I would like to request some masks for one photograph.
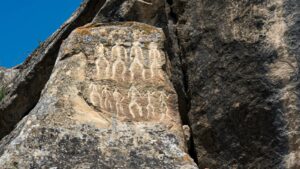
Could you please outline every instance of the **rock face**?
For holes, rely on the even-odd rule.
[[[63,44],[50,79],[43,91],[41,98],[37,105],[9,136],[2,140],[0,163],[1,168],[48,168],[52,167],[63,168],[169,168],[177,168],[188,169],[197,167],[187,153],[186,140],[178,110],[177,95],[168,77],[168,58],[163,49],[165,38],[163,31],[149,25],[132,22],[115,23],[86,26],[76,29]]]
[[[257,1],[221,0],[169,0],[173,14],[178,42],[181,53],[190,105],[189,118],[200,168],[300,168],[299,103],[299,85],[300,27],[300,3],[296,0],[277,0],[273,1],[261,0]]]
[[[13,79],[7,95],[0,104],[0,137],[7,135],[0,143],[0,168],[77,168],[197,168],[187,153],[187,141],[189,140],[190,154],[201,168],[300,168],[299,90],[300,22],[300,4],[298,0],[161,0],[86,0],[78,11],[51,37],[20,66],[20,73]],[[89,24],[76,30],[69,36],[72,30],[89,22]],[[30,110],[30,113],[11,131],[14,127]],[[56,59],[56,64],[50,79],[49,78]],[[39,93],[44,88],[41,98]],[[61,45],[68,35],[69,38]]]
[[[104,0],[85,0],[82,4],[66,22],[42,44],[30,55],[22,65],[18,66],[18,70],[10,84],[11,84],[6,90],[6,94],[4,99],[0,103],[0,138],[2,138],[10,132],[14,127],[37,103],[40,97],[40,93],[49,79],[56,59],[57,58],[59,49],[63,40],[69,35],[71,31],[80,26],[82,26],[92,21],[92,20],[98,11],[104,3]]]
[[[19,71],[18,67],[8,69],[0,67],[0,87],[6,88],[10,88],[13,84],[11,84],[11,83],[15,77],[16,77],[19,72]]]

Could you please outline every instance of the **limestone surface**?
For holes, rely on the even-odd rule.
[[[142,169],[140,168],[197,169],[196,165],[187,153],[187,130],[183,129],[178,109],[178,102],[177,95],[168,77],[168,58],[164,49],[165,36],[162,30],[148,25],[134,22],[89,25],[76,29],[62,44],[58,58],[51,76],[36,107],[21,121],[13,132],[2,140],[0,144],[0,168],[99,168],[104,169],[119,168]]]

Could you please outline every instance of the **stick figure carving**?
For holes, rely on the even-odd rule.
[[[103,101],[102,104],[103,104],[105,109],[108,110],[112,108],[112,105],[110,100],[110,96],[112,96],[111,92],[109,90],[107,85],[105,85],[102,90],[101,94],[102,94]]]
[[[135,118],[134,109],[135,108],[137,109],[140,116],[143,116],[142,107],[138,104],[137,99],[138,101],[138,97],[141,97],[141,95],[139,91],[137,90],[135,86],[131,86],[130,90],[129,88],[128,97],[132,98],[131,99],[131,100],[129,104],[129,110],[130,114],[134,117],[132,118]]]
[[[110,77],[109,76],[110,68],[110,64],[108,60],[105,56],[105,46],[104,48],[103,44],[101,44],[97,46],[96,49],[97,60],[96,61],[97,77],[106,78]]]
[[[112,78],[115,79],[118,67],[119,66],[123,67],[122,68],[122,71],[121,76],[122,74],[122,78],[123,82],[125,80],[126,66],[124,60],[126,57],[127,59],[127,54],[126,50],[122,45],[121,47],[121,42],[120,39],[112,49],[112,59],[115,60],[112,67]]]
[[[123,108],[122,103],[124,99],[123,95],[117,90],[119,89],[115,89],[113,93],[113,96],[115,103],[117,114],[118,116],[121,112],[123,115],[123,110],[124,112]]]
[[[133,60],[131,64],[129,69],[131,74],[131,80],[133,80],[136,73],[141,73],[143,78],[144,79],[145,79],[144,64],[143,65],[144,59],[143,52],[141,47],[140,46],[140,42],[136,41],[137,42],[133,42],[133,45],[130,51],[130,58],[133,58]]]
[[[148,113],[147,116],[148,119],[150,114],[153,116],[155,115],[155,109],[152,103],[152,98],[155,93],[154,92],[152,93],[149,91],[147,91],[147,95],[148,105],[146,107]]]
[[[91,91],[90,96],[90,100],[92,104],[92,105],[96,106],[100,106],[99,105],[102,100],[101,99],[101,97],[98,90],[96,85],[95,84],[91,84],[89,87]]]
[[[151,75],[152,78],[156,76],[154,75],[158,75],[162,77],[163,77],[163,71],[162,73],[161,69],[165,61],[160,52],[158,49],[158,47],[156,43],[152,42],[151,42],[149,46],[150,49],[149,52],[150,67]]]
[[[161,117],[160,119],[161,121],[165,119],[166,115],[167,115],[169,110],[167,102],[167,100],[169,97],[170,96],[166,95],[166,93],[162,91],[160,91],[159,94],[160,94],[159,98],[161,113]]]

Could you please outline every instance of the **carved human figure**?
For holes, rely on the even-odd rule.
[[[112,104],[111,103],[110,98],[112,95],[110,91],[109,90],[107,85],[105,85],[105,87],[104,85],[101,93],[102,99],[102,101],[103,99],[102,104],[106,110],[108,110],[112,108]]]
[[[89,87],[91,91],[90,94],[90,102],[91,102],[93,106],[99,106],[99,105],[102,100],[100,99],[102,99],[100,95],[96,85],[95,84],[91,84]]]
[[[121,45],[121,41],[120,40],[116,42],[116,45],[112,47],[112,58],[114,61],[112,68],[112,78],[115,79],[116,77],[117,72],[121,66],[122,71],[121,72],[122,79],[125,80],[126,66],[125,62],[124,61],[127,57],[127,53],[125,48]]]
[[[122,113],[122,115],[124,110],[123,109],[122,103],[124,99],[123,95],[117,90],[119,89],[115,89],[113,93],[113,96],[115,103],[117,114],[118,115]]]
[[[163,76],[162,67],[165,62],[165,58],[163,58],[160,52],[156,43],[155,42],[151,42],[149,46],[149,56],[150,66],[151,76],[152,78],[156,76],[164,77]]]
[[[167,102],[167,98],[168,100],[169,96],[167,96],[165,92],[161,91],[158,93],[160,94],[159,99],[160,104],[161,116],[160,120],[164,120],[166,116],[167,115],[168,115],[169,108]]]
[[[96,61],[97,77],[102,78],[107,78],[109,77],[110,67],[110,63],[106,57],[105,56],[105,46],[104,48],[103,44],[99,44],[96,48],[96,53],[97,57]]]
[[[149,91],[147,91],[147,97],[148,103],[146,107],[147,113],[148,113],[147,116],[148,119],[150,114],[153,116],[155,115],[155,109],[152,103],[152,98],[155,93],[154,92],[152,93]]]
[[[139,97],[141,97],[141,95],[139,91],[137,90],[135,86],[131,86],[131,87],[128,92],[128,97],[131,98],[129,105],[129,111],[133,118],[135,118],[134,108],[136,108],[137,109],[140,116],[143,116],[142,108],[138,103],[138,101],[137,103]]]
[[[136,41],[137,42],[133,42],[133,45],[130,51],[130,56],[131,60],[133,57],[133,60],[131,64],[129,69],[130,71],[131,76],[131,80],[134,80],[134,78],[137,73],[141,73],[143,79],[145,79],[145,75],[144,64],[143,65],[144,59],[143,52],[141,47],[140,46],[140,42]]]

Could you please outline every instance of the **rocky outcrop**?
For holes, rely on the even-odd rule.
[[[138,21],[161,27],[167,23],[164,11],[165,6],[163,1],[157,0],[153,0],[150,4],[139,1],[113,0],[85,0],[69,19],[50,37],[35,50],[19,68],[20,70],[17,76],[12,83],[13,85],[6,92],[7,94],[0,104],[0,128],[2,129],[0,132],[0,138],[1,138],[8,134],[14,127],[37,103],[40,97],[41,90],[43,89],[51,74],[62,41],[76,28],[91,22],[96,23],[100,22],[125,21]],[[147,11],[147,16],[145,12],[145,11]]]
[[[131,22],[111,23],[107,25],[93,25],[76,29],[62,45],[59,56],[50,79],[43,91],[41,98],[36,107],[21,121],[16,130],[2,141],[0,163],[1,168],[9,167],[26,168],[47,168],[51,167],[64,168],[164,168],[197,168],[193,161],[187,153],[186,140],[178,110],[177,95],[168,77],[168,58],[164,51],[163,46],[165,37],[162,30],[143,24]]]
[[[29,115],[24,118],[12,132],[1,141],[0,150],[0,165],[14,166],[47,167],[53,166],[104,168],[120,167],[131,168],[179,168],[196,168],[187,153],[187,141],[192,131],[189,143],[191,157],[198,162],[199,168],[299,168],[299,73],[300,5],[297,0],[279,0],[271,1],[263,0],[245,1],[231,0],[141,0],[86,0],[81,7],[66,24],[32,55],[20,68],[20,73],[13,82],[4,101],[0,104],[1,136],[8,134],[16,123],[36,105]],[[88,25],[76,29],[63,45],[57,60],[58,52],[63,40],[76,28],[88,23]],[[48,80],[48,83],[40,99],[40,92]],[[150,55],[160,58],[165,55],[167,59],[151,59]],[[49,79],[56,58],[57,62],[50,80]],[[125,22],[123,21],[136,21],[141,23]]]
[[[299,66],[300,14],[300,1],[292,0],[284,1],[280,0],[272,1],[249,1],[227,0],[223,1],[199,0],[169,0],[175,21],[175,26],[182,59],[190,105],[189,118],[200,168],[300,168],[299,143]]]
[[[19,71],[13,81],[11,81],[11,86],[7,89],[5,97],[0,103],[0,138],[1,138],[8,134],[14,127],[36,104],[40,98],[40,94],[46,83],[49,79],[56,59],[57,58],[59,49],[62,42],[70,33],[73,30],[78,27],[88,23],[91,21],[104,3],[104,0],[85,0],[80,7],[58,30],[35,50],[27,59],[22,65],[18,66]]]
[[[17,75],[19,73],[19,69],[18,66],[16,67],[7,69],[2,67],[0,67],[0,88],[4,88],[9,89],[13,84],[11,83]]]

